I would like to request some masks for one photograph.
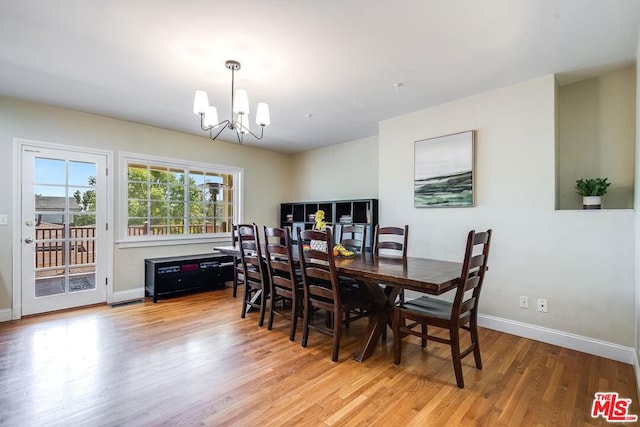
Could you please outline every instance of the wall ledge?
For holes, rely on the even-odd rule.
[[[630,364],[635,367],[636,374],[636,378],[640,378],[639,375],[638,359],[635,351],[632,347],[628,347],[613,343],[573,334],[566,332],[488,315],[478,314],[478,324],[483,327],[538,341],[598,356]]]

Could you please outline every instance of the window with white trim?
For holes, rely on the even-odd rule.
[[[122,154],[121,159],[121,166],[127,177],[123,185],[123,210],[126,209],[126,220],[123,217],[122,240],[165,240],[210,237],[231,231],[231,227],[238,217],[238,203],[240,196],[241,169],[223,166],[128,154]]]

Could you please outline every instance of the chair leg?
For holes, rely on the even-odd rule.
[[[296,300],[292,300],[291,303],[292,307],[291,312],[291,319],[290,338],[289,336],[290,341],[295,341],[295,337],[297,326],[297,321],[299,309],[299,304]]]
[[[470,322],[470,330],[472,345],[474,346],[474,350],[473,350],[476,367],[477,369],[482,370],[482,363],[479,342],[479,336],[477,326],[477,320],[474,315]]]
[[[234,263],[233,284],[233,297],[236,298],[237,296],[238,281],[237,268],[237,263],[236,259],[234,259]]]
[[[273,288],[271,292],[272,298],[270,298],[270,304],[269,302],[270,307],[268,319],[268,324],[267,328],[268,330],[272,330],[273,323],[275,310],[276,300],[275,296],[276,294]]]
[[[385,325],[382,331],[381,336],[382,341],[386,341],[387,339],[387,325]],[[384,293],[388,296],[390,295],[393,289],[391,286],[386,286],[385,284],[384,289]]]
[[[422,322],[424,323],[421,323],[422,333],[421,342],[421,346],[423,349],[426,348],[427,342],[427,338],[428,326],[426,322]]]
[[[460,349],[459,330],[458,326],[454,325],[450,330],[450,340],[451,352],[453,363],[454,370],[457,384],[460,389],[464,388],[464,383],[462,369]]]
[[[337,363],[339,354],[340,338],[342,323],[342,312],[333,312],[333,340],[332,361]]]
[[[246,317],[246,313],[247,305],[251,298],[250,294],[251,292],[250,286],[246,285],[245,283],[245,288],[243,301],[241,313],[241,318],[245,318]]]
[[[309,330],[310,312],[311,310],[310,305],[308,300],[306,300],[304,305],[303,312],[303,335],[301,345],[302,347],[306,347],[308,338]]]
[[[400,310],[396,308],[393,315],[393,321],[392,325],[393,325],[394,340],[393,344],[394,348],[394,363],[399,366],[401,359],[401,345],[400,322]],[[386,330],[386,325],[384,327]]]
[[[260,311],[259,326],[261,327],[264,325],[264,321],[266,313],[267,295],[268,297],[268,295],[265,288],[263,287],[260,304]]]

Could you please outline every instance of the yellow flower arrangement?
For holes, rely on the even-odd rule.
[[[325,213],[322,209],[315,212],[315,219],[314,230],[323,231],[327,226],[325,219]],[[354,252],[349,250],[339,243],[338,243],[333,246],[333,255],[338,256],[349,257],[354,255]]]

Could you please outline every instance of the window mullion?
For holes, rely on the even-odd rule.
[[[183,221],[185,225],[184,230],[184,234],[190,234],[190,211],[191,207],[190,194],[190,169],[185,169],[183,173],[185,178],[183,184],[184,191],[183,204]]]
[[[147,164],[146,167],[146,183],[147,187],[146,200],[146,235],[152,235],[151,226],[151,165]]]
[[[125,187],[123,192],[124,212],[123,219],[127,222],[121,227],[123,239],[140,240],[169,240],[179,238],[201,238],[221,233],[228,233],[239,211],[238,204],[241,199],[234,184],[228,187],[229,183],[239,183],[241,173],[240,169],[206,164],[187,161],[183,162],[151,156],[147,157],[130,154],[121,156],[121,165],[126,172]],[[184,224],[182,233],[175,234],[180,223]],[[143,199],[142,191],[147,192]]]

